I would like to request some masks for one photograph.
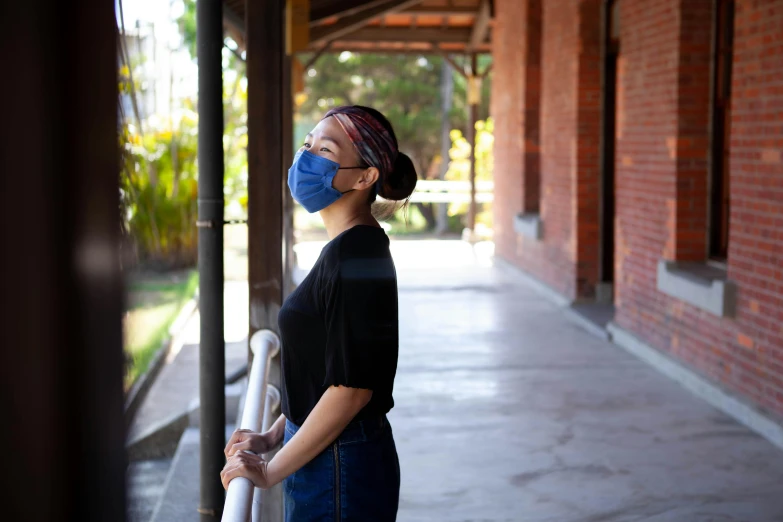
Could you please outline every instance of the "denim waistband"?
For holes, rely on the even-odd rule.
[[[337,439],[341,444],[364,441],[374,438],[385,430],[389,425],[386,415],[379,415],[359,420],[351,421],[346,427]],[[292,437],[301,427],[288,420],[286,422],[286,429]]]

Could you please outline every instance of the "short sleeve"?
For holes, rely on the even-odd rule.
[[[349,387],[376,390],[383,385],[389,373],[393,375],[396,364],[398,329],[396,276],[393,261],[389,258],[342,259],[325,288],[326,353],[326,370],[324,386],[339,385]]]

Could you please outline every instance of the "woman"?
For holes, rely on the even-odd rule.
[[[378,195],[390,200],[406,200],[415,188],[417,176],[411,160],[400,151],[390,122],[371,107],[351,106],[330,110],[305,140],[289,171],[288,184],[293,196],[308,212],[320,212],[330,239],[309,274],[284,303],[278,317],[282,343],[282,415],[267,432],[260,434],[238,429],[231,437],[225,450],[228,461],[221,475],[224,488],[236,476],[244,476],[263,489],[283,481],[286,522],[323,521],[395,521],[398,506],[400,479],[399,463],[390,425],[385,415],[393,406],[392,392],[398,357],[398,312],[396,272],[389,250],[389,240],[370,210]],[[284,440],[284,447],[268,462],[248,451],[263,455]]]

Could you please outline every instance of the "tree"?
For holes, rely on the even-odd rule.
[[[125,262],[130,265],[139,260],[148,266],[163,269],[194,265],[197,257],[197,230],[194,224],[197,218],[197,141],[198,119],[195,100],[188,99],[180,100],[178,109],[172,110],[170,118],[151,117],[144,120],[137,109],[135,94],[139,91],[144,56],[139,56],[133,63],[122,65],[119,76],[121,96],[128,96],[133,102],[133,115],[123,114],[120,141],[122,158],[120,206],[124,220],[125,243],[130,245],[136,256],[125,256]],[[247,91],[243,61],[225,48],[224,57],[225,171],[225,196],[228,203],[246,201],[247,185],[247,160],[245,151],[247,143],[246,114]],[[184,45],[195,60],[195,0],[186,0],[184,13],[178,20]]]
[[[190,55],[195,60],[197,55],[196,32],[196,4],[195,0],[184,0],[184,11],[182,16],[177,21],[184,44],[186,45]]]
[[[360,54],[345,52],[338,54],[324,54],[305,74],[305,89],[297,114],[297,144],[302,141],[305,133],[309,131],[326,111],[335,106],[356,104],[374,107],[385,115],[393,125],[401,150],[411,156],[421,178],[437,178],[441,157],[441,70],[447,63],[439,56]],[[451,128],[464,129],[466,124],[466,82],[461,75],[454,74],[454,100],[449,116]],[[427,221],[428,229],[434,229],[436,222],[434,207],[429,204],[415,204]],[[479,117],[485,116],[488,106],[489,82],[484,81],[484,101]],[[486,58],[482,57],[481,65],[485,66]]]

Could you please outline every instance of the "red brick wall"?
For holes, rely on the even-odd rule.
[[[494,121],[494,168],[493,177],[496,188],[493,205],[494,219],[494,236],[498,254],[504,257],[513,257],[515,241],[512,219],[515,213],[521,211],[524,145],[524,134],[522,130],[523,96],[522,75],[524,63],[525,3],[511,0],[496,0],[495,5],[495,25],[492,32],[493,72],[490,111]]]
[[[505,251],[507,256],[513,256],[516,240],[512,223],[513,216],[520,212],[537,212],[539,202],[539,145],[540,39],[541,0],[501,0],[495,4],[496,20],[493,32],[493,73],[491,111],[495,121],[495,183],[502,187],[495,195],[495,235],[501,250]]]
[[[730,151],[731,204],[728,276],[738,287],[738,304],[735,318],[720,318],[656,291],[658,260],[705,261],[707,256],[709,183],[710,96],[713,0],[620,0],[621,31],[617,94],[615,260],[616,322],[650,344],[766,410],[774,417],[783,419],[783,30],[783,0],[736,0]],[[551,0],[544,2],[541,33],[540,138],[541,215],[544,223],[544,240],[521,239],[513,229],[513,216],[531,207],[525,200],[525,174],[533,171],[529,161],[538,144],[529,124],[536,111],[526,95],[537,72],[527,73],[530,46],[523,23],[530,18],[528,1],[496,0],[497,18],[493,51],[495,63],[492,113],[495,119],[496,254],[530,272],[569,298],[590,297],[597,277],[600,176],[598,164],[600,68],[600,0]]]
[[[668,260],[703,261],[707,250],[708,208],[709,197],[708,186],[710,143],[710,90],[713,0],[680,0],[678,64],[676,161],[677,175],[674,188],[676,202],[674,216],[675,226],[670,229],[666,255]]]
[[[668,344],[666,336],[661,334],[650,314],[666,300],[656,290],[657,262],[663,258],[671,258],[666,251],[671,238],[669,232],[676,224],[676,155],[678,124],[677,101],[679,62],[679,5],[682,0],[620,0],[620,53],[618,61],[617,112],[615,171],[616,216],[615,221],[615,299],[620,323],[660,345]]]
[[[783,39],[783,0],[736,0],[730,157],[731,203],[728,275],[738,286],[739,303],[736,318],[722,319],[656,291],[656,265],[660,259],[701,260],[706,259],[709,120],[709,57],[712,1],[708,0],[621,0],[621,42],[617,142],[616,299],[618,324],[714,380],[739,393],[783,419],[783,159]]]
[[[581,200],[576,196],[598,189],[598,131],[600,120],[600,0],[548,0],[542,4],[539,136],[532,131],[530,120],[537,115],[535,90],[538,63],[530,58],[529,48],[536,32],[519,29],[517,20],[536,20],[531,1],[497,0],[496,5],[497,16],[493,46],[494,65],[492,114],[495,120],[495,230],[496,254],[528,271],[571,299],[592,295],[597,274],[598,252],[598,196]],[[540,241],[519,236],[513,229],[513,218],[517,213],[536,211],[529,199],[532,190],[519,191],[517,183],[527,188],[534,186],[529,179],[539,160],[540,164],[540,214],[543,221],[544,238]],[[526,115],[528,125],[518,115],[518,110]],[[540,135],[540,159],[536,154]]]
[[[730,162],[731,176],[731,198],[729,257],[729,277],[738,284],[740,300],[737,320],[727,328],[726,344],[732,354],[733,370],[726,378],[733,386],[748,393],[761,404],[783,417],[783,0],[739,0],[736,5]]]

